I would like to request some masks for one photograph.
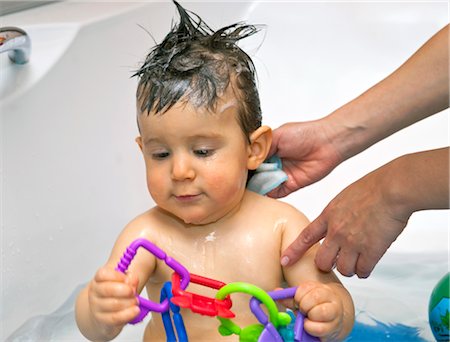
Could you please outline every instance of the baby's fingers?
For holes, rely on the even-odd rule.
[[[108,325],[116,326],[117,325],[122,325],[126,324],[135,318],[139,314],[140,310],[138,306],[132,306],[125,309],[119,311],[113,312],[97,312],[95,315],[97,320],[102,323]]]
[[[333,298],[329,290],[322,288],[318,288],[312,291],[305,295],[299,303],[299,307],[301,311],[309,316],[314,309],[317,314],[321,313],[323,315],[329,306],[325,304],[332,304]],[[333,313],[336,314],[336,313],[333,309]]]
[[[120,272],[110,267],[106,266],[104,266],[98,270],[94,277],[94,281],[99,282],[126,282],[128,278],[126,274]]]
[[[131,273],[127,273],[126,276],[126,284],[127,284],[133,288],[135,294],[136,293],[137,293],[138,286],[139,282],[139,278],[133,274]]]
[[[308,311],[308,319],[312,321],[319,322],[330,322],[334,320],[338,317],[338,309],[336,304],[331,302],[327,302],[316,306],[312,308],[312,309]]]
[[[138,300],[135,298],[126,299],[106,298],[93,298],[91,301],[92,306],[96,309],[97,312],[105,313],[109,313],[121,311],[129,308],[134,306],[138,307]]]
[[[323,284],[318,284],[317,282],[309,281],[300,285],[297,290],[295,296],[295,300],[299,303],[299,307],[302,312],[309,315],[309,311],[316,306],[333,300],[333,294],[329,287]]]
[[[129,274],[124,274],[115,270],[111,267],[105,266],[98,270],[93,280],[90,285],[92,292],[97,296],[105,298],[111,297],[118,298],[127,298],[135,296],[137,291],[138,285],[138,279],[136,276]]]
[[[129,285],[124,283],[114,282],[105,282],[100,284],[96,283],[92,283],[92,289],[97,297],[104,298],[134,298],[136,295],[136,289]]]
[[[325,336],[327,340],[333,340],[331,332],[335,331],[335,326],[334,322],[318,322],[312,321],[308,319],[305,319],[304,324],[304,328],[310,335],[319,337],[322,341]]]

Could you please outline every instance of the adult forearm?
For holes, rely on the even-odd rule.
[[[407,219],[415,211],[430,209],[445,209],[449,208],[449,147],[410,154],[398,158],[389,163],[385,166],[389,169],[387,182],[385,183],[387,188],[388,199],[395,213]]]
[[[335,137],[334,141],[344,161],[357,154],[373,144],[401,129],[406,127],[420,120],[443,110],[449,106],[449,26],[447,25],[429,40],[400,67],[396,71],[355,99],[337,110],[325,118],[328,124],[334,127]]]

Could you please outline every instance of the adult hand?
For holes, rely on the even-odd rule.
[[[335,265],[340,273],[346,276],[357,274],[360,278],[367,278],[375,266],[391,244],[404,229],[411,212],[405,211],[403,207],[397,205],[396,188],[390,182],[392,177],[389,173],[389,168],[382,167],[372,172],[346,188],[331,201],[316,220],[303,230],[296,240],[283,252],[282,264],[291,264],[297,260],[313,245],[325,237],[317,252],[315,261],[317,266],[324,271],[330,271]]]
[[[323,119],[303,124],[286,125],[275,131],[272,153],[277,153],[283,160],[283,168],[288,174],[289,178],[286,184],[270,193],[271,197],[282,197],[301,187],[314,182],[328,174],[335,166],[395,132],[449,107],[449,60],[448,51],[449,25],[446,25],[394,72],[359,96]],[[343,275],[356,274],[360,277],[367,277],[390,245],[403,230],[412,212],[420,210],[449,208],[448,148],[449,147],[402,156],[352,184],[333,199],[317,219],[307,227],[283,254],[281,260],[283,265],[292,264],[300,258],[308,248],[325,237],[316,255],[316,266],[327,272],[335,265]]]
[[[292,123],[285,124],[273,131],[273,139],[269,155],[270,156],[275,154],[282,159],[283,169],[288,176],[288,180],[268,194],[269,197],[278,198],[283,197],[301,188],[311,184],[321,179],[330,173],[343,160],[342,156],[333,143],[333,138],[336,134],[334,125],[330,122],[327,122],[327,117],[319,120],[306,122]]]

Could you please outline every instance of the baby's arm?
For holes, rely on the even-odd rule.
[[[322,341],[333,340],[343,340],[351,331],[354,321],[354,308],[352,299],[350,295],[333,272],[326,273],[319,270],[315,265],[314,260],[318,245],[315,245],[309,249],[307,253],[296,263],[291,266],[284,267],[283,271],[285,279],[291,286],[299,286],[295,296],[295,301],[299,307],[300,311],[307,316],[304,325],[306,331],[312,335],[320,337]],[[283,232],[281,250],[284,250],[297,237],[300,232],[309,222],[301,213],[297,212],[287,223]]]
[[[138,252],[129,267],[129,272],[125,274],[115,270],[116,266],[126,249],[135,238],[142,237],[142,225],[139,220],[135,220],[127,226],[117,240],[107,263],[99,269],[94,277],[80,293],[76,303],[76,319],[79,329],[86,338],[97,341],[107,341],[115,338],[126,324],[138,315],[139,309],[136,294],[140,293],[155,267],[155,258],[148,253],[142,253]]]

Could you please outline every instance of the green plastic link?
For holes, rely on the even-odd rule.
[[[270,297],[268,293],[256,286],[245,282],[233,282],[235,283],[230,283],[222,287],[216,294],[216,299],[223,300],[228,295],[234,293],[246,293],[258,299],[261,303],[265,305],[268,311],[270,321],[276,329],[281,325],[286,325],[290,323],[291,317],[285,313],[280,313],[274,300]],[[256,342],[265,327],[261,324],[254,324],[242,329],[231,320],[226,318],[217,317],[221,323],[218,329],[220,334],[223,336],[227,336],[233,334],[240,336],[240,342]]]

